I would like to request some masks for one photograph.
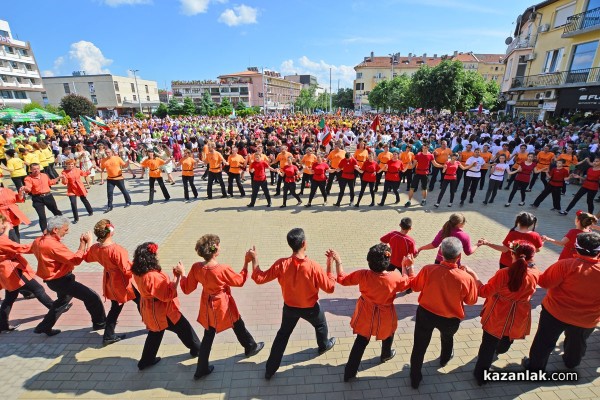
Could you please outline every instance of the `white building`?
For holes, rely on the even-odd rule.
[[[97,108],[99,115],[104,118],[111,118],[121,116],[130,116],[140,111],[146,114],[151,114],[160,104],[157,82],[133,77],[118,76],[110,74],[86,75],[84,71],[79,71],[70,76],[44,77],[43,80],[46,91],[43,95],[45,103],[56,106],[60,105],[61,99],[68,94],[77,94],[88,98]]]
[[[29,42],[22,41],[14,39],[7,21],[0,20],[0,107],[13,107],[19,109],[32,101],[42,102],[41,92],[43,91],[43,84],[35,58]]]

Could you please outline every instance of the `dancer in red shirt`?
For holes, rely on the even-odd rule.
[[[385,172],[385,176],[384,187],[380,203],[379,202],[378,206],[384,206],[388,191],[393,191],[396,197],[396,200],[394,204],[398,204],[400,200],[399,192],[398,192],[400,184],[400,174],[405,170],[405,166],[399,159],[398,153],[395,149],[392,153],[392,159],[385,164],[382,170]]]
[[[401,218],[400,225],[401,231],[392,231],[381,237],[380,241],[390,246],[391,252],[391,257],[388,271],[396,269],[403,273],[402,267],[402,263],[405,257],[410,256],[417,256],[417,247],[413,238],[408,235],[408,234],[412,228],[412,219],[408,217]]]
[[[596,157],[593,162],[593,166],[587,170],[584,181],[581,187],[577,192],[565,210],[558,213],[562,215],[567,215],[568,213],[585,194],[589,213],[593,215],[594,207],[594,198],[599,189],[600,175],[600,157]],[[583,179],[581,176],[574,174],[573,177]]]
[[[563,247],[563,249],[560,254],[558,260],[573,258],[576,253],[575,244],[577,235],[581,233],[590,232],[590,227],[594,225],[598,222],[598,218],[591,214],[580,211],[578,211],[574,222],[575,228],[568,231],[560,242],[547,236],[542,236],[543,241],[551,243],[555,245]]]
[[[434,205],[437,209],[447,189],[448,185],[450,185],[450,201],[447,207],[451,207],[454,199],[458,184],[457,176],[457,172],[459,168],[464,169],[462,165],[458,160],[458,154],[454,152],[451,156],[450,160],[445,163],[442,172],[442,179],[441,186],[437,201]]]
[[[311,207],[313,199],[315,195],[318,187],[323,197],[324,201],[323,206],[327,205],[327,194],[326,187],[327,177],[326,172],[335,172],[335,170],[329,168],[329,164],[326,163],[322,153],[317,154],[316,162],[312,165],[311,169],[312,173],[312,180],[308,203],[304,207]]]
[[[428,177],[431,164],[438,168],[443,168],[443,165],[437,164],[434,159],[434,155],[429,152],[429,143],[424,140],[423,145],[420,153],[414,156],[413,166],[415,173],[413,177],[408,197],[408,201],[406,202],[405,207],[410,207],[412,198],[420,183],[422,193],[422,198],[421,205],[424,206],[426,205],[428,182]]]
[[[267,201],[267,207],[271,207],[271,198],[269,194],[266,177],[266,170],[275,171],[275,169],[270,166],[268,162],[263,159],[261,154],[258,152],[254,154],[254,162],[251,163],[249,167],[249,171],[252,177],[252,183],[251,181],[252,188],[251,201],[246,207],[254,207],[258,194],[259,189],[261,189]]]
[[[549,178],[549,181],[545,183],[545,188],[530,206],[537,208],[548,195],[548,194],[552,194],[553,206],[552,211],[561,211],[561,191],[570,177],[570,173],[568,169],[564,167],[563,160],[557,160],[555,168],[549,171],[542,172]]]
[[[279,169],[279,175],[284,178],[283,195],[283,203],[279,208],[285,208],[286,206],[288,194],[294,197],[297,201],[297,205],[301,205],[302,202],[299,196],[296,192],[296,180],[301,177],[300,172],[297,166],[293,164],[293,158],[291,155],[287,157],[287,161],[286,165]]]
[[[354,197],[355,175],[356,169],[358,168],[358,164],[357,160],[353,158],[349,152],[346,152],[343,159],[340,162],[337,169],[340,174],[339,177],[339,189],[340,189],[337,201],[334,205],[336,207],[340,207],[342,198],[343,198],[346,187],[347,185],[349,187],[350,195],[350,206],[353,206]]]
[[[529,153],[526,160],[524,162],[520,163],[517,169],[508,172],[509,175],[517,174],[514,180],[515,184],[509,196],[508,201],[505,205],[505,207],[509,207],[517,191],[520,191],[521,197],[521,203],[520,201],[519,206],[525,205],[525,201],[527,188],[530,182],[531,176],[537,164],[533,161],[535,156],[533,153]]]
[[[79,197],[84,205],[89,216],[93,216],[93,209],[86,197],[87,195],[87,190],[81,181],[81,177],[88,176],[91,171],[83,171],[76,167],[75,166],[75,160],[69,159],[65,162],[65,169],[62,171],[61,176],[62,183],[67,186],[67,195],[70,201],[74,219],[72,223],[77,224],[79,220],[77,205],[77,198]]]
[[[356,170],[361,174],[361,186],[360,191],[357,202],[355,205],[356,209],[360,206],[360,202],[364,194],[366,187],[368,186],[370,191],[371,199],[370,207],[375,206],[375,191],[376,175],[379,170],[379,166],[375,159],[375,153],[371,151],[368,155],[368,159],[363,163],[361,168]]]

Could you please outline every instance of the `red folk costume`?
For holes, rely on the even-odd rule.
[[[502,243],[505,247],[509,247],[511,242],[521,240],[526,241],[533,245],[536,249],[536,251],[543,247],[543,241],[541,237],[538,233],[534,231],[530,231],[525,233],[517,231],[513,229],[509,231],[509,232]],[[512,263],[512,258],[511,251],[502,252],[499,263],[504,266],[510,266]]]
[[[19,244],[11,240],[3,234],[0,238],[0,286],[8,291],[13,291],[19,289],[25,284],[19,275],[18,270],[22,271],[22,275],[28,280],[32,280],[35,274],[26,260],[20,253],[27,253],[31,245]]]
[[[140,311],[142,316],[142,320],[145,324],[148,330],[155,332],[159,332],[166,329],[168,325],[167,317],[174,325],[178,322],[182,315],[180,311],[180,305],[177,296],[177,288],[175,282],[171,282],[170,278],[166,274],[161,271],[152,270],[141,276],[134,275],[134,279],[140,293]]]
[[[87,191],[84,185],[81,181],[81,177],[84,177],[90,175],[90,171],[83,171],[75,167],[70,170],[63,170],[61,174],[62,181],[67,187],[67,196],[86,196],[88,192]]]
[[[530,300],[535,292],[540,273],[536,268],[528,268],[521,288],[515,292],[511,292],[508,287],[509,277],[509,269],[505,268],[500,270],[484,285],[479,288],[479,297],[486,298],[481,314],[482,329],[491,335],[500,339],[507,335],[511,340],[522,339],[530,333],[531,323],[531,307]]]
[[[344,286],[358,285],[361,295],[357,301],[356,307],[350,323],[354,333],[367,338],[375,336],[377,340],[384,340],[393,335],[397,328],[398,320],[396,310],[393,304],[397,293],[409,289],[412,278],[394,272],[377,273],[370,270],[358,270],[347,275],[343,274],[337,276],[337,282]]]
[[[206,329],[213,328],[218,333],[233,327],[233,324],[241,318],[235,302],[231,293],[231,286],[236,287],[242,287],[246,281],[247,277],[247,271],[245,270],[238,274],[229,265],[221,264],[211,266],[207,266],[201,262],[197,262],[192,267],[188,276],[182,278],[180,285],[183,293],[189,294],[197,288],[199,282],[203,288],[200,301],[200,308],[197,321]]]
[[[81,264],[84,255],[82,249],[74,253],[66,247],[56,235],[46,234],[35,239],[31,244],[31,249],[27,252],[34,254],[38,262],[37,275],[44,280],[54,280],[62,277],[72,272],[77,265]]]
[[[84,260],[89,263],[96,262],[100,264],[104,267],[103,282],[103,294],[106,299],[115,301],[122,304],[136,297],[133,288],[132,280],[131,263],[129,259],[127,250],[117,244],[112,244],[105,246],[97,243],[89,248],[88,252],[84,255]]]
[[[31,223],[31,222],[22,211],[18,208],[17,203],[24,203],[24,198],[17,193],[7,188],[0,188],[0,214],[4,215],[11,223],[13,226],[17,226],[22,223],[27,225]]]

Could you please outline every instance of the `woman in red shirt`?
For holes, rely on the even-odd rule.
[[[509,246],[511,242],[521,240],[529,242],[535,247],[538,253],[543,246],[543,242],[542,237],[534,230],[538,219],[533,214],[526,212],[521,212],[516,216],[515,225],[508,233],[501,245],[493,244],[483,238],[478,241],[478,245],[486,245],[493,249],[501,252],[501,256],[499,262],[499,268],[501,269],[509,267],[512,262],[511,254]]]
[[[521,195],[521,203],[520,201],[519,206],[525,205],[526,191],[528,187],[533,171],[535,168],[536,164],[534,160],[535,155],[533,153],[529,153],[526,160],[524,162],[520,163],[518,168],[514,170],[508,172],[509,175],[517,174],[515,180],[514,179],[515,184],[509,196],[508,201],[505,205],[505,207],[509,207],[517,191],[519,190]]]
[[[283,203],[279,208],[285,208],[286,206],[288,194],[294,197],[297,201],[297,205],[301,205],[302,202],[299,196],[296,192],[296,180],[300,178],[301,174],[297,166],[293,164],[293,156],[287,156],[287,164],[283,168],[279,169],[279,175],[284,178],[283,199]]]
[[[275,171],[275,169],[271,167],[269,163],[262,158],[262,154],[257,151],[254,155],[254,161],[249,166],[249,171],[252,177],[251,188],[252,186],[251,202],[246,207],[254,207],[258,194],[260,188],[263,192],[267,201],[267,207],[271,207],[271,198],[269,194],[266,177],[266,170]]]
[[[594,198],[599,189],[600,173],[600,157],[596,157],[593,162],[592,167],[588,169],[583,183],[580,189],[576,193],[572,200],[564,211],[560,211],[559,214],[563,215],[567,215],[568,213],[585,194],[587,197],[588,212],[593,215],[594,207]],[[573,174],[572,177],[583,179],[580,175]]]
[[[61,174],[62,183],[67,186],[67,195],[70,201],[74,219],[72,223],[77,224],[79,220],[77,205],[77,198],[79,197],[84,205],[89,216],[93,215],[93,209],[86,197],[87,193],[86,189],[81,181],[81,177],[89,176],[90,171],[83,171],[76,167],[75,166],[75,160],[68,159],[70,160],[65,161],[65,168]]]
[[[375,205],[375,190],[374,190],[376,179],[376,175],[379,170],[379,166],[375,159],[375,153],[371,151],[368,155],[368,159],[363,163],[362,167],[356,170],[361,174],[361,187],[357,202],[355,206],[358,208],[361,200],[364,194],[366,188],[368,185],[372,201],[369,206],[371,207]]]
[[[327,196],[326,187],[327,177],[326,173],[330,171],[336,171],[334,170],[330,170],[329,165],[325,161],[322,153],[318,153],[316,162],[312,165],[311,170],[313,174],[312,179],[311,188],[308,202],[304,207],[311,207],[313,199],[315,195],[318,187],[323,197],[324,201],[323,205],[327,205]]]
[[[398,321],[396,310],[393,304],[397,294],[408,289],[413,278],[414,274],[411,266],[406,266],[408,276],[404,276],[396,272],[387,271],[391,256],[390,249],[386,244],[380,243],[370,248],[367,257],[369,269],[357,270],[345,276],[339,256],[333,249],[328,251],[328,264],[332,259],[336,261],[337,282],[344,286],[351,286],[358,285],[361,295],[358,300],[350,324],[355,334],[357,335],[346,365],[344,375],[345,382],[355,378],[365,350],[372,336],[378,340],[382,340],[382,346],[380,359],[382,363],[392,359],[396,353],[392,348],[392,344]]]
[[[246,357],[250,357],[259,353],[264,346],[263,342],[257,343],[246,328],[231,293],[231,287],[242,287],[246,281],[248,273],[248,265],[251,260],[247,253],[242,271],[238,274],[228,265],[219,263],[217,259],[220,253],[220,238],[216,235],[208,234],[201,237],[197,242],[195,247],[196,253],[206,261],[193,264],[188,276],[182,276],[181,283],[181,289],[185,294],[189,294],[195,290],[200,282],[202,289],[199,312],[197,320],[205,329],[199,352],[197,368],[193,378],[197,380],[209,374],[214,370],[214,366],[209,365],[209,356],[216,333],[232,328],[238,340],[245,350]]]
[[[338,180],[340,189],[337,201],[334,205],[336,207],[340,207],[342,198],[343,198],[346,187],[347,185],[349,187],[350,195],[350,206],[353,206],[354,196],[355,176],[356,168],[358,168],[358,164],[357,160],[353,158],[349,152],[346,152],[344,158],[339,163],[337,171],[341,173]]]
[[[8,233],[8,237],[13,241],[20,243],[20,236],[19,227],[20,223],[29,225],[31,223],[25,214],[21,211],[17,205],[17,203],[24,203],[25,199],[23,190],[21,190],[17,193],[5,187],[0,187],[0,215],[3,215],[11,224],[12,228]]]
[[[530,333],[531,323],[531,307],[530,300],[535,292],[540,273],[535,267],[533,258],[537,250],[531,243],[524,241],[511,242],[510,254],[512,262],[509,268],[501,269],[485,284],[477,280],[479,297],[486,298],[481,314],[481,322],[483,330],[483,335],[474,372],[475,377],[480,386],[485,383],[484,374],[492,365],[494,354],[503,354],[507,352],[515,339],[523,339]]]
[[[447,189],[448,185],[450,185],[450,201],[448,207],[452,207],[453,200],[458,186],[457,175],[458,168],[462,167],[462,164],[458,160],[458,153],[453,153],[450,160],[445,163],[442,173],[443,179],[441,183],[441,187],[436,204],[434,204],[434,207],[438,208],[441,201]]]
[[[393,191],[396,197],[396,200],[394,204],[398,204],[400,201],[399,191],[400,181],[400,175],[405,169],[404,164],[399,159],[399,154],[395,149],[392,153],[392,159],[386,164],[384,166],[382,170],[385,171],[385,179],[383,192],[381,200],[378,205],[382,207],[385,203],[385,200],[387,196],[388,191]]]
[[[580,211],[582,210],[576,212],[575,224],[575,228],[568,231],[560,242],[547,236],[541,236],[544,241],[563,247],[563,249],[558,259],[559,260],[573,257],[575,253],[575,243],[578,234],[591,231],[590,227],[597,223],[598,221],[597,217],[591,214]]]
[[[156,356],[166,329],[176,333],[184,345],[190,349],[190,356],[195,357],[199,356],[200,342],[190,323],[180,311],[180,305],[177,296],[177,289],[181,276],[185,271],[180,263],[172,270],[177,280],[173,282],[162,270],[157,256],[158,244],[150,242],[144,242],[135,249],[131,270],[141,296],[140,309],[143,321],[149,331],[144,346],[141,358],[138,363],[138,368],[142,370],[159,362],[161,358]]]

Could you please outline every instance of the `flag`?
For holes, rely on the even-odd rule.
[[[377,131],[378,127],[381,125],[380,122],[379,115],[376,115],[375,119],[373,120],[371,124],[371,128],[373,131]]]
[[[88,128],[92,128],[90,124],[92,124],[104,130],[109,131],[110,131],[110,129],[107,124],[106,125],[103,121],[99,121],[86,116],[85,116],[79,118],[82,118],[82,122],[85,120],[88,124],[87,123]],[[84,126],[86,126],[86,124],[84,121]],[[88,130],[86,127],[86,131],[90,132]]]
[[[341,114],[341,108],[338,108],[337,115],[340,116]]]
[[[91,128],[90,123],[84,116],[80,116],[80,120],[82,123],[84,127],[87,134],[88,134],[91,132]]]
[[[478,109],[478,114],[481,115],[483,110],[483,106],[482,103],[480,103]]]
[[[326,118],[322,117],[318,125],[320,129],[324,129],[326,125],[325,119]]]
[[[324,130],[324,134],[322,142],[323,146],[327,146],[331,140],[332,139],[332,135],[327,125],[325,125]]]

